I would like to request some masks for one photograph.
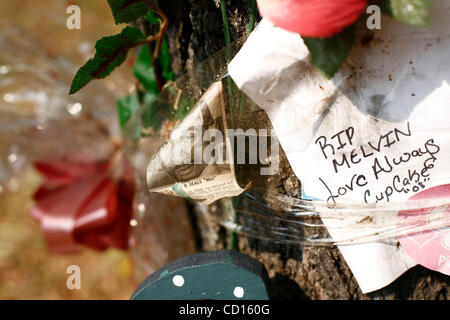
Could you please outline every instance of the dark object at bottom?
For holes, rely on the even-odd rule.
[[[190,255],[170,263],[145,279],[132,295],[131,300],[200,300],[204,299],[227,300],[241,299],[262,300],[268,300],[266,285],[268,281],[267,272],[263,264],[252,258],[239,252],[230,250],[219,251]]]

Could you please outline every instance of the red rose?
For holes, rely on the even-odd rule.
[[[48,247],[52,252],[61,253],[75,252],[80,244],[94,249],[101,250],[111,247],[123,249],[127,248],[134,192],[135,187],[134,182],[133,170],[125,158],[122,162],[122,169],[119,176],[113,176],[111,170],[111,162],[77,162],[58,159],[36,162],[35,167],[45,178],[42,184],[34,195],[35,204],[31,211],[31,215],[40,222]]]
[[[270,21],[275,25],[289,31],[297,33],[305,37],[313,37],[317,38],[324,37],[329,37],[338,33],[348,26],[355,22],[367,5],[367,0],[257,0],[259,9],[262,16]]]

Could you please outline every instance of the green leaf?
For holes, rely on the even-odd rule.
[[[430,16],[430,10],[431,0],[391,0],[391,5],[393,17],[397,20],[411,25],[420,26],[425,26],[429,24]]]
[[[137,95],[133,94],[132,95],[120,98],[117,102],[117,104],[119,119],[120,127],[123,128],[131,117],[132,113],[136,111],[138,109],[139,105],[140,104],[136,104],[137,100],[135,96]]]
[[[146,39],[145,37],[137,28],[127,27],[119,34],[102,38],[96,44],[96,53],[94,57],[87,61],[85,65],[80,68],[74,78],[70,90],[70,95],[78,91],[94,79],[99,79],[104,78],[110,74],[113,70],[124,62],[127,56],[129,50],[139,44]]]
[[[148,92],[152,93],[156,95],[159,93],[159,90],[154,67],[153,66],[153,58],[150,52],[150,45],[143,47],[135,63],[133,68],[134,74]],[[174,80],[174,74],[171,67],[171,60],[167,41],[164,37],[162,44],[161,50],[160,57],[156,63],[159,63],[161,67],[161,73],[165,80]]]
[[[160,22],[159,16],[153,11],[151,11],[145,15],[145,19],[151,24],[159,24]]]
[[[139,138],[141,129],[140,120],[139,109],[140,105],[137,93],[135,90],[130,96],[120,98],[117,103],[117,108],[120,126],[124,137]]]
[[[148,3],[150,2],[156,5],[154,0],[108,0],[108,3],[112,11],[114,19],[116,24],[125,23],[129,23],[136,20],[141,17],[145,16],[148,12],[152,10]]]
[[[157,98],[154,94],[150,93],[146,93],[143,97],[143,105],[142,124],[144,128],[152,128],[156,133],[160,129],[162,124],[164,120],[168,118],[168,109],[166,104],[159,100]]]
[[[332,78],[335,73],[339,70],[352,48],[355,42],[355,27],[351,26],[333,37],[320,39],[318,38],[303,38],[304,42],[308,48],[311,54],[313,64],[328,78]]]
[[[142,49],[134,65],[133,70],[135,76],[141,83],[147,91],[156,95],[160,92],[157,84],[155,72],[152,62],[152,56],[150,53],[150,49],[149,45],[145,45]]]
[[[162,75],[165,79],[166,81],[170,80],[174,80],[174,74],[172,70],[171,63],[171,59],[169,51],[169,47],[166,38],[164,38],[162,43],[160,57],[159,59],[160,61],[162,71]]]

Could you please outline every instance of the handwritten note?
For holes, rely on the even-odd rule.
[[[404,132],[395,127],[391,130],[378,136],[375,143],[369,141],[365,144],[356,145],[353,140],[355,128],[349,127],[329,137],[319,136],[314,143],[319,146],[325,160],[329,160],[336,176],[345,169],[356,169],[349,182],[342,185],[330,186],[325,177],[318,177],[329,195],[327,201],[335,203],[357,189],[363,189],[364,197],[360,200],[367,204],[383,201],[388,202],[397,194],[404,195],[418,192],[426,188],[427,183],[430,179],[431,172],[434,167],[441,149],[436,143],[434,138],[430,138],[424,143],[413,149],[405,148],[401,155],[388,155],[390,148],[407,138],[414,140],[408,120]],[[387,181],[381,191],[375,192],[372,187],[372,180]],[[371,167],[369,175],[357,172],[358,166]],[[421,162],[418,166],[404,170],[397,170],[414,162]],[[336,153],[341,149],[345,150],[346,146],[354,148],[350,152]]]
[[[241,50],[229,65],[229,74],[243,91],[268,113],[276,133],[294,171],[301,181],[306,195],[333,203],[352,201],[363,204],[403,202],[428,189],[450,183],[450,65],[447,60],[450,49],[450,3],[441,0],[432,3],[432,22],[429,28],[412,28],[388,18],[382,20],[382,29],[375,32],[371,43],[358,43],[353,49],[344,66],[331,80],[327,79],[312,65],[309,53],[300,36],[275,27],[264,19],[251,35]],[[339,247],[363,292],[370,292],[386,286],[417,262],[396,243],[374,242]],[[330,220],[321,216],[332,237],[337,240],[358,234],[362,229],[332,227]],[[344,216],[342,226],[349,225]]]

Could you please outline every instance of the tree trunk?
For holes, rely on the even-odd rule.
[[[412,268],[386,288],[369,294],[363,294],[337,247],[318,247],[294,245],[281,245],[239,235],[238,240],[238,249],[264,263],[268,271],[271,282],[270,294],[273,299],[450,299],[450,277],[419,266]],[[225,46],[223,21],[220,6],[215,5],[221,1],[209,0],[160,0],[160,6],[169,18],[169,27],[167,32],[172,60],[172,66],[177,76],[192,68],[194,64],[204,60]],[[199,232],[200,248],[206,251],[222,249],[227,246],[227,231],[222,227],[207,219],[205,215],[196,215],[195,223]],[[226,0],[228,23],[232,41],[246,34],[246,26],[250,21],[251,11],[251,0]],[[300,194],[300,183],[295,176],[286,160],[281,169],[281,192],[296,197]]]

